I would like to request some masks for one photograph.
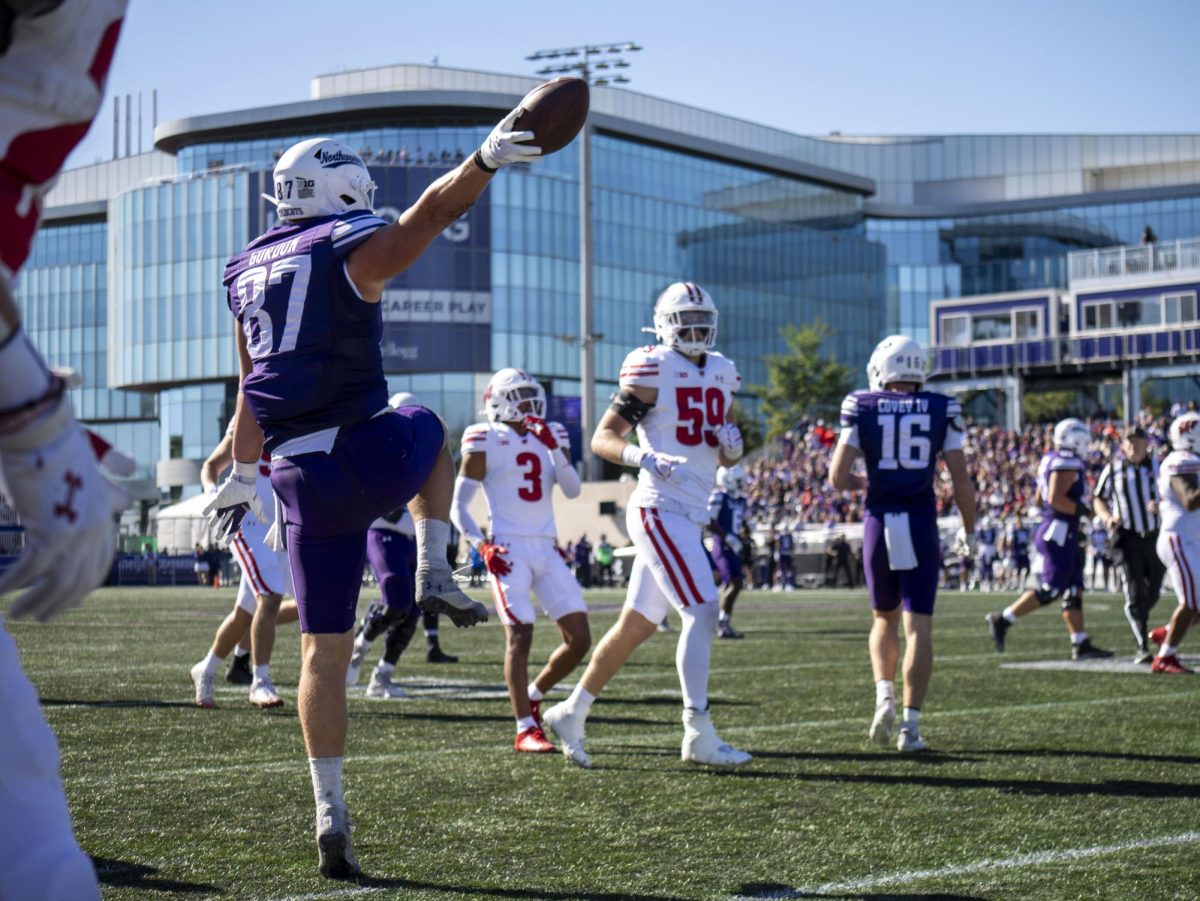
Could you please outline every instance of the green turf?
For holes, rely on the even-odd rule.
[[[860,591],[744,595],[736,620],[747,639],[716,643],[711,684],[714,720],[725,739],[756,754],[751,765],[729,774],[682,765],[674,635],[656,635],[639,651],[592,710],[588,738],[596,770],[569,769],[560,755],[516,755],[511,749],[513,724],[501,682],[502,629],[444,630],[444,645],[463,660],[454,666],[427,666],[419,634],[398,672],[425,695],[412,701],[352,701],[346,782],[360,860],[373,879],[353,891],[316,875],[312,795],[294,707],[298,641],[294,625],[281,631],[273,671],[288,706],[265,714],[246,705],[243,690],[218,682],[218,709],[193,709],[186,668],[203,654],[233,594],[199,589],[100,590],[80,609],[47,626],[9,623],[62,748],[64,777],[81,845],[98,860],[106,898],[514,898],[559,899],[787,897],[883,897],[1200,898],[1200,681],[1196,677],[1000,668],[1002,663],[1062,659],[1068,644],[1056,609],[1043,610],[1013,628],[1005,656],[993,652],[982,617],[1008,596],[944,594],[935,631],[938,658],[922,730],[937,753],[905,758],[865,742],[874,697],[864,640],[869,617]],[[1088,626],[1098,645],[1133,650],[1116,596],[1089,602]],[[592,592],[596,638],[614,621],[619,594]],[[535,637],[535,661],[551,648],[554,630],[543,622]],[[1092,851],[1129,842],[1152,845]]]

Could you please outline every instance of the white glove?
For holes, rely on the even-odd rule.
[[[670,481],[677,468],[687,463],[687,458],[678,456],[655,452],[646,452],[638,463],[640,467],[648,471],[651,475],[666,481]]]
[[[725,423],[714,430],[722,453],[728,460],[735,461],[743,457],[744,449],[743,438],[737,425],[733,423]]]
[[[494,170],[513,163],[530,162],[540,157],[542,148],[526,143],[520,143],[534,138],[533,131],[511,131],[515,121],[523,111],[522,107],[517,107],[495,126],[478,150],[479,158],[487,169]]]
[[[215,494],[202,511],[204,515],[209,517],[220,539],[227,546],[236,535],[247,512],[253,513],[260,522],[265,521],[265,513],[256,490],[259,463],[246,463],[235,461],[230,475],[217,489]]]
[[[7,494],[25,527],[25,548],[15,562],[0,576],[0,594],[23,588],[28,589],[13,603],[9,614],[15,619],[31,616],[43,622],[76,605],[108,575],[116,551],[114,517],[128,506],[130,499],[126,491],[108,481],[98,467],[91,443],[75,419],[69,401],[64,396],[52,413],[9,435],[0,436],[0,465],[8,485]]]
[[[977,538],[974,532],[968,533],[961,525],[956,534],[955,541],[956,546],[964,555],[972,557],[976,556],[977,548]]]

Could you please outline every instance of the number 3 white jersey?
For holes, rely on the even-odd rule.
[[[463,433],[462,454],[482,453],[486,455],[486,474],[482,482],[490,512],[492,535],[500,537],[557,537],[551,496],[556,479],[555,468],[550,451],[532,434],[521,435],[509,425],[499,422],[471,424]],[[564,426],[556,422],[548,422],[549,427],[565,455],[570,456],[569,437]]]
[[[638,485],[631,499],[632,506],[673,510],[706,522],[708,497],[714,485],[720,450],[715,430],[725,422],[727,413],[740,386],[740,377],[733,362],[717,352],[707,352],[699,365],[662,344],[636,349],[626,357],[620,372],[619,386],[658,389],[657,401],[636,428],[640,446],[656,452],[685,457],[687,461],[670,481],[660,479],[643,470],[639,472]]]
[[[1161,463],[1159,473],[1159,492],[1161,499],[1161,527],[1163,531],[1192,538],[1200,538],[1200,511],[1188,511],[1171,484],[1172,477],[1182,475],[1200,475],[1200,457],[1193,453],[1182,451],[1172,451]]]

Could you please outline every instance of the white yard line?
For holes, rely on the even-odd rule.
[[[778,890],[760,894],[734,896],[734,901],[765,901],[769,899],[785,899],[858,892],[883,886],[900,885],[932,879],[941,879],[1008,869],[1016,869],[1085,859],[1136,850],[1200,843],[1200,832],[1192,831],[1175,835],[1057,851],[1045,851],[998,859],[987,859],[964,865],[953,865],[932,869],[916,870],[841,882],[835,882]]]

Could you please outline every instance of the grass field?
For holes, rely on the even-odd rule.
[[[267,714],[247,706],[243,689],[218,681],[217,710],[194,709],[186,669],[203,654],[233,595],[194,588],[97,591],[84,607],[48,626],[9,623],[62,748],[64,777],[80,843],[97,860],[106,898],[205,897],[260,899],[393,898],[674,899],[717,898],[1200,898],[1200,679],[1082,668],[1010,668],[1065,659],[1068,643],[1056,609],[1040,611],[1011,630],[1007,655],[994,653],[982,617],[1005,596],[945,594],[938,603],[936,668],[921,730],[937,752],[905,758],[866,743],[874,698],[864,641],[869,618],[862,592],[750,593],[740,603],[737,620],[747,639],[716,643],[711,686],[715,722],[724,738],[756,754],[751,765],[731,773],[682,765],[674,635],[655,635],[593,707],[588,736],[596,770],[569,769],[560,755],[517,755],[501,671],[502,631],[494,622],[468,631],[444,630],[444,646],[463,660],[454,666],[427,666],[419,634],[399,671],[415,699],[380,703],[353,696],[346,781],[359,857],[372,878],[356,889],[316,875],[312,794],[294,707],[298,643],[295,625],[281,631],[273,672],[288,704]],[[1090,599],[1087,625],[1098,645],[1132,651],[1118,597]],[[596,638],[613,622],[620,595],[598,591],[589,595]],[[545,659],[554,631],[544,623],[535,637],[534,659]]]

